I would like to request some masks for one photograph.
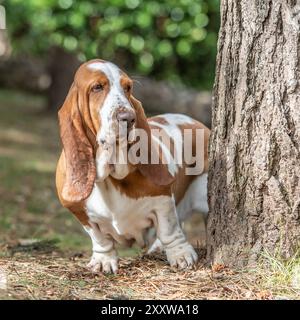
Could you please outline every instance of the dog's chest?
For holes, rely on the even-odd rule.
[[[95,184],[92,192],[86,202],[87,213],[91,221],[98,224],[101,230],[105,233],[111,234],[115,240],[122,242],[131,239],[136,240],[140,245],[144,245],[143,235],[144,231],[152,226],[154,213],[157,206],[165,196],[151,197],[144,197],[136,199],[128,197],[126,194],[122,193],[108,180],[104,182],[98,183]]]

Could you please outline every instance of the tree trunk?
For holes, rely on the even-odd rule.
[[[286,258],[294,254],[299,247],[300,237],[300,95],[299,81],[300,29],[300,1],[286,0],[222,0],[221,5],[221,26],[219,37],[216,77],[215,81],[211,140],[210,147],[209,194],[210,213],[208,220],[208,258],[215,263],[238,266],[255,263],[263,251],[277,253]]]

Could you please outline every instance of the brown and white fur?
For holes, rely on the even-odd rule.
[[[63,149],[57,166],[56,179],[58,195],[63,206],[67,208],[77,217],[92,240],[93,254],[88,266],[93,271],[118,272],[118,260],[115,244],[131,245],[135,241],[141,246],[146,246],[148,233],[151,228],[155,229],[157,238],[151,250],[158,246],[163,248],[171,265],[183,268],[192,266],[197,260],[197,253],[187,241],[180,224],[192,211],[207,212],[207,172],[208,166],[207,149],[210,130],[199,122],[185,115],[169,114],[154,117],[147,119],[140,102],[132,96],[132,80],[114,64],[101,60],[92,60],[82,65],[77,72],[67,97],[59,113],[59,123]],[[174,162],[164,165],[161,160],[158,164],[109,164],[107,152],[116,138],[116,127],[120,119],[127,121],[129,127],[140,128],[148,133],[148,145],[161,143],[151,134],[151,128],[162,129],[165,135],[171,135],[172,144],[169,151],[172,159],[175,148],[182,148],[175,137],[182,136],[183,129],[191,129],[194,135],[195,129],[202,129],[204,133],[204,141],[203,150],[200,155],[204,162],[202,172],[197,175],[186,175],[187,164],[178,165]],[[197,148],[195,140],[192,145],[193,150]]]

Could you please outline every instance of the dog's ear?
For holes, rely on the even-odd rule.
[[[136,128],[142,129],[146,132],[148,141],[147,151],[148,153],[148,159],[147,164],[139,163],[138,162],[137,167],[141,174],[147,178],[155,184],[161,186],[168,185],[174,182],[175,178],[168,170],[168,165],[163,163],[162,158],[162,153],[160,148],[153,147],[156,143],[151,143],[153,138],[151,134],[151,130],[146,117],[144,110],[140,101],[139,101],[132,96],[130,98],[131,105],[134,107],[136,114]],[[159,163],[151,164],[151,159],[159,159]]]
[[[79,202],[86,199],[91,194],[96,176],[96,169],[93,152],[93,148],[87,136],[83,123],[78,103],[78,90],[75,84],[73,84],[69,91],[65,101],[58,113],[60,129],[60,134],[63,146],[66,162],[66,177],[62,192],[63,199],[70,202]]]

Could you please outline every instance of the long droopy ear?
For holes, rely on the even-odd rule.
[[[58,113],[60,129],[60,135],[62,140],[66,163],[66,175],[64,185],[62,191],[62,196],[66,201],[73,202],[79,202],[86,199],[91,193],[94,183],[96,175],[96,170],[93,152],[93,148],[86,134],[79,108],[78,101],[78,90],[75,84],[73,84],[62,107],[61,108]]]
[[[141,174],[147,178],[155,184],[161,186],[168,185],[174,182],[175,178],[168,170],[167,165],[162,163],[162,158],[163,157],[159,156],[159,164],[151,164],[151,159],[156,157],[151,157],[151,153],[157,152],[156,147],[155,149],[151,148],[151,141],[152,137],[150,127],[147,120],[144,110],[140,101],[139,101],[132,96],[130,98],[131,103],[135,110],[136,114],[136,128],[142,129],[146,131],[148,138],[148,164],[140,164],[142,163],[137,164],[138,169],[141,173]]]

